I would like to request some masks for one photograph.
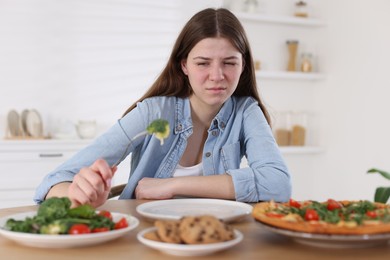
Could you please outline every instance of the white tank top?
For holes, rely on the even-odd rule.
[[[203,174],[202,162],[198,164],[193,166],[188,167],[184,167],[178,164],[173,174],[173,177],[193,176],[202,176]]]

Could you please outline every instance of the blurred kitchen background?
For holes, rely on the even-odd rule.
[[[24,205],[43,176],[113,124],[131,104],[143,94],[164,66],[179,31],[187,20],[196,12],[207,7],[227,7],[237,14],[246,29],[256,62],[259,91],[273,117],[273,129],[292,174],[294,198],[324,200],[328,198],[343,199],[372,199],[376,186],[388,186],[388,181],[378,175],[369,175],[365,172],[372,167],[390,171],[390,125],[388,117],[390,90],[389,64],[390,58],[390,35],[388,27],[390,23],[390,0],[310,0],[304,1],[284,0],[80,0],[0,0],[0,168],[1,172],[0,197],[7,197],[0,206]],[[27,125],[41,119],[42,130],[32,135],[15,134],[14,123],[16,116],[30,111]],[[76,131],[80,121],[91,121],[93,129],[83,136]],[[124,173],[117,182],[126,181],[125,168]]]

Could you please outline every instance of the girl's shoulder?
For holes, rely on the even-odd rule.
[[[186,98],[180,98],[173,96],[156,96],[154,97],[150,97],[145,99],[137,104],[138,108],[145,112],[152,113],[158,113],[156,114],[165,113],[171,113],[179,108],[187,106],[186,105]]]
[[[257,100],[250,96],[232,96],[232,101],[235,105],[237,107],[246,107],[252,105],[256,105],[258,104]]]
[[[146,98],[140,102],[154,103],[158,103],[171,102],[176,102],[174,101],[178,98],[174,96],[152,96],[154,97],[150,97]]]
[[[140,102],[142,104],[144,104],[150,107],[157,107],[161,109],[161,108],[174,106],[178,101],[178,98],[174,96],[157,96],[153,97],[150,97],[145,99]]]

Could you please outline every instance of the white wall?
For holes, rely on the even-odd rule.
[[[180,21],[178,0],[102,0],[98,1],[80,0],[15,0],[0,2],[0,136],[4,136],[6,113],[13,108],[20,112],[24,109],[36,108],[42,115],[46,134],[55,134],[58,130],[66,128],[74,132],[73,124],[80,119],[96,120],[102,130],[113,124],[122,114],[147,88],[156,77],[165,63],[177,34]]]
[[[372,176],[365,173],[370,167],[377,167],[390,171],[390,163],[388,150],[390,146],[390,125],[387,115],[390,110],[390,104],[387,100],[390,94],[389,68],[388,64],[390,56],[390,34],[388,28],[390,21],[388,14],[390,7],[390,2],[385,0],[370,1],[366,0],[327,0],[325,7],[325,16],[328,21],[326,40],[327,49],[325,62],[324,66],[329,77],[324,85],[319,87],[314,103],[322,115],[321,136],[322,142],[327,148],[327,152],[314,160],[306,171],[296,169],[295,176],[299,176],[300,184],[295,188],[303,190],[304,186],[311,187],[307,195],[316,198],[325,198],[331,196],[339,198],[365,198],[372,199],[375,189],[378,185],[389,186],[390,182],[379,176]],[[311,177],[315,182],[305,183],[303,175]]]
[[[328,75],[325,81],[316,83],[312,87],[311,83],[268,82],[260,82],[260,90],[271,111],[287,109],[307,109],[313,111],[315,117],[313,127],[316,136],[310,142],[325,146],[326,150],[323,154],[285,156],[293,177],[293,196],[297,199],[325,199],[329,197],[340,199],[372,199],[375,188],[379,185],[389,185],[389,182],[376,175],[366,175],[366,170],[372,166],[390,170],[390,163],[388,150],[390,146],[390,126],[387,116],[390,106],[388,101],[390,84],[388,73],[390,53],[390,34],[388,33],[390,2],[386,0],[371,1],[367,0],[313,0],[308,2],[314,7],[312,14],[326,20],[327,26],[319,30],[314,30],[309,38],[302,30],[295,32],[305,39],[307,47],[319,54],[319,69]],[[12,43],[9,38],[0,37],[0,54],[2,58],[0,69],[0,136],[4,134],[5,116],[9,109],[14,108],[19,109],[35,107],[41,110],[46,118],[57,116],[74,122],[81,117],[94,117],[108,126],[128,104],[123,98],[118,105],[112,102],[108,104],[91,102],[83,103],[83,99],[74,97],[75,93],[86,95],[77,84],[67,84],[73,80],[67,76],[72,74],[61,60],[69,61],[73,57],[63,56],[50,46],[50,42],[34,38],[38,32],[45,36],[44,31],[29,32],[25,35],[17,34]],[[280,67],[284,61],[282,52],[273,52],[268,49],[284,47],[273,44],[278,40],[280,29],[271,28],[262,33],[248,33],[256,56],[263,59],[265,68]],[[176,30],[196,11],[208,6],[220,6],[222,1],[194,1],[177,1],[181,5]],[[291,11],[292,0],[259,0],[267,12],[287,13]],[[12,33],[4,7],[0,17],[0,31],[9,37]],[[22,46],[25,42],[27,55],[18,55],[19,60],[10,60],[8,65],[5,61],[10,58],[15,44]],[[142,93],[145,86],[138,89],[123,89],[128,95],[129,104]],[[10,20],[18,20],[16,27],[20,29],[24,13]],[[290,33],[291,37],[297,36],[286,27],[281,33]],[[44,7],[51,1],[36,0]],[[38,25],[48,21],[35,19],[34,23]],[[26,69],[26,61],[36,66]],[[256,30],[257,26],[249,23],[250,30]],[[108,110],[101,114],[93,111],[104,111],[103,107]],[[131,84],[133,80],[129,78],[126,83]],[[49,37],[45,40],[62,39]],[[1,9],[6,2],[0,2]],[[55,9],[61,6],[50,6]],[[57,21],[57,27],[62,21]]]

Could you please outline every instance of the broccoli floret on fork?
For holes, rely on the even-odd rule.
[[[147,126],[147,127],[145,131],[143,131],[132,138],[130,141],[121,157],[114,163],[111,167],[117,166],[127,155],[127,153],[133,141],[142,136],[149,135],[153,135],[153,133],[155,137],[160,140],[160,144],[163,145],[164,143],[164,139],[165,139],[169,136],[170,130],[169,123],[167,120],[161,119],[157,119],[153,121]]]
[[[162,146],[163,144],[165,139],[169,136],[170,130],[169,124],[167,120],[161,119],[156,119],[150,123],[146,130],[148,133],[149,134],[154,134],[156,138],[160,140]]]

